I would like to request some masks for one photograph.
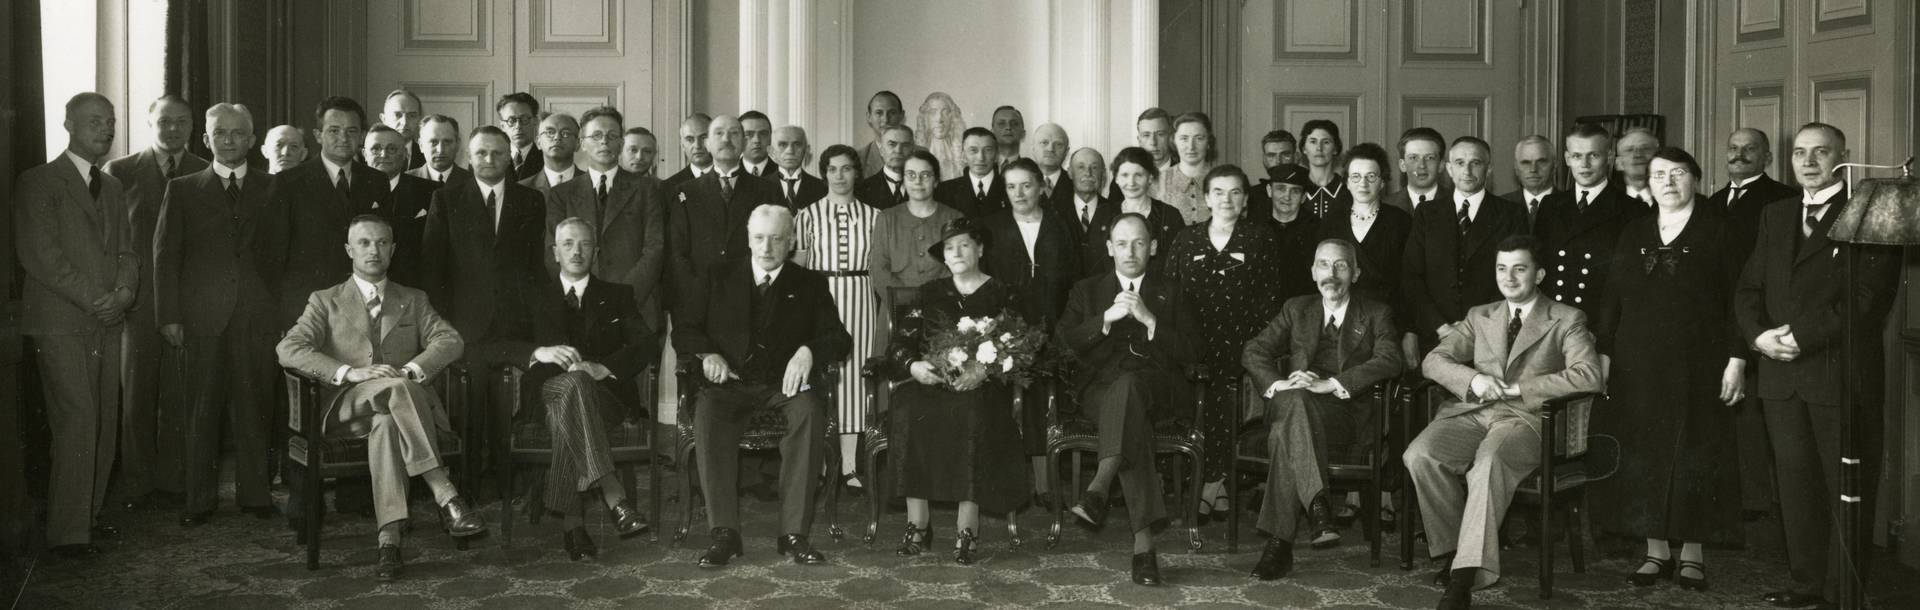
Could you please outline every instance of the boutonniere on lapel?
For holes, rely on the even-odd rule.
[[[416,219],[423,218],[427,216],[427,210],[423,209],[418,211],[414,217]]]
[[[1830,253],[1830,258],[1837,258],[1840,253],[1840,248],[1836,246],[1832,250],[1831,255]]]
[[[688,198],[685,192],[679,192],[678,195],[678,201],[682,203],[686,202]]]

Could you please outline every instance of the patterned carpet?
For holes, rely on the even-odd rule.
[[[516,527],[511,547],[500,537],[498,504],[486,508],[494,533],[461,552],[433,528],[434,518],[416,505],[415,523],[423,524],[408,540],[406,576],[396,584],[375,583],[370,519],[329,515],[320,571],[306,571],[291,535],[282,526],[223,510],[210,525],[190,531],[176,527],[172,511],[114,512],[108,516],[126,533],[96,559],[79,563],[44,557],[34,566],[17,608],[562,608],[1015,608],[1050,607],[1343,608],[1356,607],[1431,608],[1440,590],[1426,583],[1433,568],[1421,561],[1413,572],[1400,571],[1392,536],[1381,567],[1369,567],[1366,545],[1350,530],[1348,544],[1328,551],[1301,550],[1294,575],[1275,582],[1257,582],[1245,576],[1259,551],[1259,540],[1245,533],[1238,553],[1226,554],[1221,523],[1202,529],[1208,545],[1199,554],[1186,554],[1184,529],[1161,534],[1163,572],[1170,586],[1148,589],[1128,582],[1127,536],[1116,527],[1094,535],[1069,525],[1058,549],[1045,550],[1046,515],[1031,511],[1020,519],[1028,540],[1024,549],[1010,550],[1002,522],[988,520],[982,562],[967,568],[949,562],[952,510],[934,512],[938,553],[903,561],[892,553],[902,516],[887,519],[873,548],[863,547],[855,535],[838,544],[827,539],[824,513],[816,536],[831,565],[806,567],[784,562],[773,553],[776,505],[747,500],[746,555],[726,570],[702,570],[692,564],[706,540],[699,532],[684,547],[671,546],[669,532],[622,541],[615,538],[597,512],[589,522],[602,553],[595,563],[569,563],[560,548],[558,522]],[[1481,608],[1755,608],[1757,593],[1779,587],[1785,573],[1782,557],[1762,552],[1710,551],[1712,591],[1694,594],[1668,584],[1640,590],[1625,584],[1626,559],[1595,560],[1584,574],[1573,574],[1562,545],[1554,600],[1538,600],[1532,549],[1507,552],[1508,574],[1501,583],[1475,596]],[[1873,598],[1879,607],[1920,607],[1913,571],[1895,566],[1889,557],[1877,575]],[[843,498],[839,513],[850,533],[864,528],[864,497]],[[670,497],[666,512],[672,520],[678,506]],[[1120,507],[1110,519],[1125,523]]]

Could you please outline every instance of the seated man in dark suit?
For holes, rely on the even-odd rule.
[[[934,195],[935,200],[954,208],[969,217],[978,220],[1008,207],[1006,191],[999,172],[998,146],[993,132],[984,128],[974,127],[963,132],[962,149],[966,170],[959,176],[939,184]]]
[[[461,538],[485,533],[485,523],[459,493],[439,455],[438,436],[451,430],[445,409],[423,384],[461,356],[464,346],[460,334],[437,314],[424,293],[387,280],[387,264],[394,252],[391,228],[381,216],[363,215],[351,220],[346,248],[354,269],[351,279],[310,294],[304,312],[276,348],[280,364],[327,386],[322,392],[325,435],[366,438],[373,485],[379,550],[375,575],[381,580],[395,580],[401,573],[403,524],[408,517],[409,477],[420,476],[430,487],[448,534]]]
[[[419,274],[422,234],[433,192],[443,185],[407,173],[406,166],[408,150],[401,133],[385,125],[376,124],[367,132],[363,155],[369,166],[381,173],[386,180],[387,187],[385,195],[374,203],[375,213],[387,218],[394,228],[396,249],[401,255],[391,262],[390,274],[394,280],[410,285],[420,286]]]
[[[1266,399],[1269,467],[1265,497],[1259,512],[1258,527],[1271,536],[1252,574],[1262,580],[1279,579],[1292,570],[1292,550],[1303,506],[1310,521],[1310,543],[1316,548],[1328,548],[1339,542],[1338,530],[1333,526],[1326,491],[1329,481],[1328,456],[1331,451],[1374,444],[1367,431],[1375,429],[1372,387],[1400,373],[1404,367],[1391,310],[1386,304],[1350,294],[1353,281],[1359,274],[1356,244],[1333,238],[1318,244],[1311,268],[1320,294],[1292,298],[1257,337],[1246,343],[1242,364]]]
[[[1144,216],[1127,212],[1113,222],[1107,241],[1114,272],[1081,279],[1073,288],[1054,336],[1078,359],[1076,386],[1082,407],[1097,420],[1100,442],[1098,469],[1081,500],[1070,509],[1080,519],[1096,528],[1105,523],[1108,489],[1117,478],[1125,497],[1133,539],[1132,580],[1139,585],[1156,586],[1161,583],[1151,528],[1166,516],[1160,479],[1153,460],[1153,421],[1169,416],[1188,391],[1182,368],[1195,360],[1187,335],[1198,329],[1177,283],[1148,273],[1148,263],[1154,251],[1154,229]]]
[[[1537,287],[1546,275],[1539,265],[1541,247],[1530,236],[1518,235],[1499,242],[1494,271],[1503,300],[1474,307],[1442,337],[1439,346],[1426,355],[1421,371],[1457,398],[1440,406],[1432,422],[1409,445],[1402,457],[1418,498],[1432,557],[1446,560],[1434,580],[1446,588],[1438,606],[1443,610],[1468,608],[1472,591],[1495,583],[1501,575],[1498,527],[1518,485],[1548,456],[1540,456],[1540,410],[1545,403],[1571,394],[1599,392],[1605,374],[1583,311],[1546,298]]]
[[[643,515],[633,508],[614,466],[606,429],[618,425],[634,408],[642,408],[637,380],[659,349],[642,320],[631,288],[589,274],[598,250],[595,240],[596,228],[588,221],[570,217],[557,224],[552,252],[560,267],[557,283],[543,283],[545,293],[532,298],[535,347],[522,386],[526,395],[520,404],[532,407],[515,414],[516,423],[529,420],[545,422],[555,451],[546,476],[545,508],[562,515],[564,526],[563,546],[573,561],[597,555],[597,549],[582,523],[584,493],[596,487],[621,537],[636,535],[650,528]]]
[[[667,205],[660,200],[659,180],[624,170],[619,164],[623,116],[611,107],[597,107],[582,113],[581,151],[587,163],[584,180],[575,180],[555,186],[545,197],[543,230],[548,248],[554,246],[554,230],[563,219],[580,218],[597,228],[594,237],[595,255],[589,260],[597,276],[630,288],[647,334],[663,338],[665,331],[661,287],[666,258]],[[559,270],[563,260],[548,268],[549,273]]]
[[[692,291],[693,305],[675,318],[673,338],[676,351],[700,358],[706,385],[695,399],[696,462],[713,541],[697,563],[702,567],[721,567],[742,553],[738,504],[738,440],[746,423],[756,411],[771,408],[784,412],[788,430],[781,443],[781,535],[776,550],[801,565],[826,562],[808,541],[816,495],[815,478],[822,473],[828,405],[820,395],[826,385],[817,366],[845,359],[853,341],[841,320],[823,275],[788,261],[795,243],[792,211],[773,203],[756,207],[746,221],[750,256],[718,261],[701,290]]]

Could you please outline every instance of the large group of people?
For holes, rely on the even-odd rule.
[[[262,519],[277,516],[269,485],[282,466],[286,409],[274,406],[277,365],[324,386],[325,435],[367,440],[370,486],[342,485],[335,500],[376,517],[379,578],[400,577],[410,477],[423,478],[449,536],[474,536],[488,527],[441,460],[448,410],[428,387],[450,366],[523,369],[526,389],[510,425],[544,423],[555,442],[541,497],[564,521],[563,548],[576,561],[598,553],[581,515],[601,505],[622,537],[651,529],[612,465],[607,430],[652,402],[636,382],[669,345],[694,367],[694,464],[712,540],[697,564],[719,568],[741,554],[739,435],[762,410],[782,413],[779,553],[802,565],[829,561],[810,541],[818,477],[888,477],[908,509],[899,555],[932,551],[931,502],[958,502],[951,558],[969,565],[980,555],[980,517],[1055,505],[1097,529],[1118,496],[1128,514],[1134,583],[1161,584],[1153,532],[1168,515],[1151,437],[1201,399],[1201,511],[1243,511],[1225,491],[1242,427],[1232,401],[1253,400],[1269,459],[1257,528],[1268,538],[1251,575],[1266,581],[1291,573],[1296,540],[1318,549],[1338,544],[1343,497],[1329,493],[1329,460],[1381,441],[1373,407],[1388,380],[1428,378],[1450,397],[1403,451],[1446,609],[1501,577],[1499,529],[1516,487],[1539,466],[1541,406],[1564,397],[1592,401],[1591,430],[1621,440],[1616,473],[1594,484],[1596,526],[1647,545],[1632,583],[1707,587],[1704,546],[1740,541],[1740,442],[1771,445],[1794,584],[1765,598],[1783,608],[1834,600],[1847,555],[1830,520],[1843,418],[1875,430],[1881,401],[1877,328],[1890,306],[1897,252],[1827,238],[1847,200],[1834,168],[1848,157],[1845,133],[1817,122],[1791,132],[1790,184],[1769,178],[1770,134],[1741,128],[1726,141],[1727,185],[1708,196],[1700,162],[1649,132],[1577,125],[1560,139],[1530,135],[1512,145],[1517,192],[1489,193],[1497,149],[1484,139],[1414,126],[1392,144],[1343,144],[1340,126],[1322,119],[1262,136],[1260,172],[1221,162],[1209,116],[1148,109],[1137,118],[1137,147],[1072,149],[1067,130],[1048,122],[1029,135],[1019,108],[995,108],[990,126],[968,127],[953,96],[930,94],[909,127],[900,97],[882,90],[865,107],[871,142],[814,150],[805,130],[755,113],[688,116],[677,131],[685,169],[661,178],[657,136],[608,107],[553,113],[525,92],[499,98],[495,125],[466,126],[396,89],[373,122],[355,99],[326,97],[307,125],[258,130],[244,105],[213,103],[203,114],[206,161],[187,151],[195,120],[186,100],[164,96],[146,109],[154,147],[110,162],[115,113],[107,97],[83,92],[66,104],[67,150],[19,179],[17,247],[26,276],[23,325],[42,373],[53,440],[48,538],[55,554],[83,559],[116,530],[99,518],[106,502],[179,508],[181,527],[205,525],[217,512],[222,446],[232,445],[237,508]],[[1053,490],[1046,462],[1048,383],[961,382],[939,374],[926,346],[954,318],[1005,314],[1045,329],[1066,376],[1054,390],[1098,431],[1098,462],[1084,490]],[[888,430],[892,452],[886,472],[856,472],[853,433],[829,465],[826,429],[837,418],[841,431]],[[1729,423],[1740,408],[1763,412],[1767,435],[1742,438]],[[1245,392],[1194,387],[1189,368],[1206,370]],[[868,363],[886,388],[872,405],[855,372]],[[1858,437],[1872,473],[1878,437]],[[1855,411],[1840,412],[1841,386],[1854,387]]]

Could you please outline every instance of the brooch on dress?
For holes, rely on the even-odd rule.
[[[1676,274],[1680,256],[1691,253],[1691,247],[1683,247],[1663,246],[1654,248],[1639,248],[1643,258],[1644,273],[1651,275],[1657,266],[1664,267],[1669,275]]]

